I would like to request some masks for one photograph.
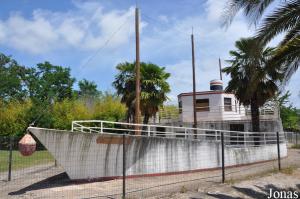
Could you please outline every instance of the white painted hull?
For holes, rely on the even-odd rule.
[[[46,129],[30,127],[28,130],[42,143],[64,169],[70,178],[74,180],[85,180],[90,179],[113,178],[122,176],[123,152],[122,135],[114,134],[100,134],[65,131]],[[139,137],[133,136],[129,136],[126,140],[126,175],[130,176],[143,175],[156,175],[172,173],[177,173],[217,168],[221,166],[221,148],[219,142],[209,141],[193,140],[174,138],[149,137],[143,136]],[[266,145],[266,146],[243,148],[237,148],[225,147],[225,162],[226,166],[230,166],[246,164],[276,159],[277,157],[277,145]],[[281,157],[287,156],[287,148],[285,143],[281,143]]]

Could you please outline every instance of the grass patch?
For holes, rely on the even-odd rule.
[[[297,144],[295,144],[290,147],[293,149],[300,149],[300,144],[295,145]]]
[[[52,157],[48,151],[37,151],[30,156],[22,156],[19,151],[13,151],[12,156],[12,170],[22,169],[36,165],[42,164],[46,164],[52,162],[54,162],[54,158]],[[8,170],[8,165],[9,151],[6,151],[0,150],[0,172],[3,172]]]
[[[278,169],[274,167],[274,168],[267,171],[261,172],[256,174],[250,175],[244,177],[239,179],[235,179],[231,178],[225,180],[225,183],[232,185],[236,183],[249,180],[253,180],[253,179],[265,177],[271,174],[275,174],[282,173],[288,175],[292,175],[297,168],[298,167],[293,166],[289,166],[285,168],[281,168],[280,172]]]
[[[296,168],[297,167],[291,166],[289,166],[289,167],[281,169],[281,171],[280,172],[284,174],[291,175],[293,174]]]

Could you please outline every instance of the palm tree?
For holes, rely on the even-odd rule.
[[[165,68],[156,65],[151,63],[143,63],[142,61],[141,66],[141,111],[144,118],[143,123],[148,123],[150,117],[154,115],[158,111],[160,106],[168,99],[166,94],[170,91],[170,87],[166,80],[170,77],[170,73],[165,72]],[[118,64],[116,68],[120,71],[116,76],[113,85],[116,89],[118,95],[121,95],[121,101],[126,104],[128,109],[127,116],[127,121],[130,122],[134,118],[135,110],[134,112],[135,96],[135,63],[130,63],[126,62],[124,63]]]
[[[278,90],[278,86],[277,85],[278,81],[282,79],[282,72],[280,72],[279,67],[273,66],[271,67],[267,64],[270,58],[271,59],[274,52],[274,48],[266,48],[259,43],[256,39],[252,38],[245,38],[235,42],[236,50],[230,51],[232,59],[227,61],[230,63],[230,66],[223,69],[223,72],[230,74],[231,78],[226,89],[229,92],[233,92],[241,103],[246,106],[251,105],[251,110],[252,128],[253,132],[259,132],[260,130],[259,107],[263,106],[266,102],[274,96]]]
[[[78,82],[79,89],[79,93],[78,91],[79,96],[91,98],[95,98],[100,97],[98,96],[102,93],[99,91],[98,92],[97,85],[94,83],[96,82],[85,80],[87,79],[84,79]]]
[[[285,35],[275,52],[274,56],[271,60],[271,65],[275,63],[282,65],[285,72],[285,79],[288,80],[294,72],[298,69],[300,61],[300,0],[281,0],[277,1],[273,0],[229,0],[225,10],[224,25],[228,26],[232,22],[235,15],[241,10],[250,21],[250,24],[258,25],[258,28],[256,36],[263,44],[267,43],[279,34]]]

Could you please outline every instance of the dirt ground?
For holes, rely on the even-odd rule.
[[[132,178],[126,180],[126,198],[130,199],[141,198],[157,199],[174,198],[188,198],[192,199],[205,198],[223,198],[227,199],[246,198],[266,198],[270,188],[277,190],[287,189],[300,190],[300,150],[289,149],[288,153],[288,157],[281,160],[282,168],[282,172],[278,174],[278,162],[274,161],[233,168],[226,169],[226,184],[221,184],[221,171],[219,170],[167,176]],[[35,198],[33,199],[44,198],[120,198],[122,191],[122,180],[113,180],[101,182],[96,182],[76,183],[69,180],[62,168],[56,167],[52,164],[48,164],[13,172],[12,181],[8,182],[6,180],[7,173],[0,173],[0,198],[19,199]]]

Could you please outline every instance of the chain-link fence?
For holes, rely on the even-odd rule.
[[[142,134],[138,136],[133,134],[128,127],[122,129],[122,134],[104,133],[117,127],[103,125],[103,133],[93,133],[60,131],[32,128],[31,133],[34,138],[41,141],[47,150],[43,150],[41,146],[32,156],[24,157],[17,150],[17,143],[20,138],[6,137],[1,137],[0,166],[0,198],[145,198],[170,194],[176,192],[183,193],[189,190],[195,190],[201,187],[208,187],[213,184],[220,184],[269,172],[294,168],[300,166],[299,149],[286,149],[285,135],[281,133],[272,133],[252,134],[223,131],[197,131],[197,138],[187,135],[183,132],[174,137],[169,137],[165,131],[159,134],[158,130],[151,129],[148,137],[149,129],[145,128],[138,129]],[[192,135],[196,131],[190,131]]]
[[[300,145],[300,133],[298,132],[285,132],[286,141],[290,144],[293,145]]]

